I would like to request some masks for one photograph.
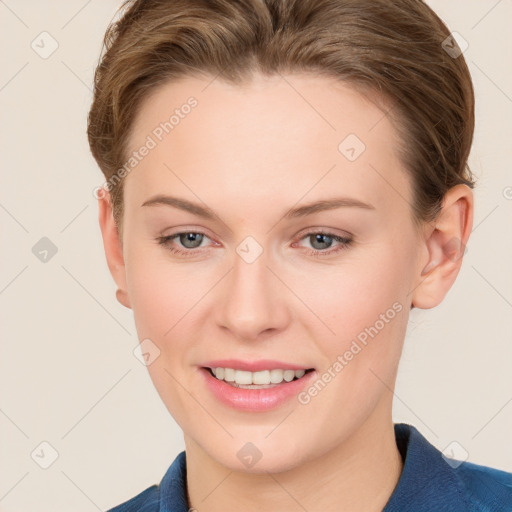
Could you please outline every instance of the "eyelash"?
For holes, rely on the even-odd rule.
[[[336,249],[322,250],[307,249],[307,255],[319,258],[336,254],[348,248],[352,244],[353,240],[352,238],[344,237],[325,231],[312,231],[303,235],[299,240],[300,241],[313,235],[324,235],[341,244]],[[200,251],[198,248],[194,249],[188,249],[184,250],[175,248],[170,246],[169,242],[177,238],[181,235],[190,233],[202,235],[207,238],[210,238],[206,234],[200,231],[184,231],[169,235],[156,238],[158,244],[167,248],[171,253],[180,255],[181,256],[190,257],[195,255]]]

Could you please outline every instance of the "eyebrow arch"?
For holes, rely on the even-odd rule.
[[[158,195],[144,202],[141,206],[146,206],[165,205],[174,207],[186,211],[203,218],[212,220],[217,217],[213,210],[207,207],[204,207],[196,203],[194,203],[185,199],[163,195]]]
[[[372,205],[353,198],[342,197],[319,201],[311,203],[289,210],[284,217],[288,219],[307,216],[321,211],[339,208],[342,207],[354,207],[371,210],[375,210],[375,207]]]
[[[339,208],[340,207],[354,207],[371,210],[375,210],[375,206],[353,198],[343,197],[340,197],[327,200],[322,200],[291,209],[285,213],[284,218],[289,219],[310,215],[321,211]],[[165,205],[177,208],[186,211],[203,218],[212,220],[218,217],[213,210],[182,198],[164,195],[158,195],[144,202],[141,206],[146,206]]]

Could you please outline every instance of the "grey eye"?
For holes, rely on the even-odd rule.
[[[204,237],[204,235],[200,233],[188,232],[190,233],[183,233],[179,234],[179,240],[182,245],[187,248],[191,249],[199,247]]]
[[[314,249],[319,250],[328,248],[332,245],[333,239],[332,237],[326,234],[318,233],[317,234],[313,234],[309,236],[309,239],[311,244]],[[321,246],[315,246],[315,243],[317,243]]]

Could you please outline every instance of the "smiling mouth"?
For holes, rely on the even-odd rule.
[[[214,368],[204,367],[213,377],[230,385],[233,387],[247,389],[264,389],[279,386],[300,379],[314,370],[313,368],[302,370],[291,370],[275,369],[258,371],[254,372],[229,368],[224,368],[220,367]]]

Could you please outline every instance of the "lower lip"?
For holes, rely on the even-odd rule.
[[[223,403],[231,407],[242,411],[253,412],[259,412],[274,409],[280,406],[292,398],[297,396],[311,381],[314,377],[316,372],[314,371],[309,372],[299,379],[288,382],[284,382],[273,387],[261,389],[247,389],[235,387],[214,377],[207,368],[199,368],[204,377],[206,385],[216,398]]]

